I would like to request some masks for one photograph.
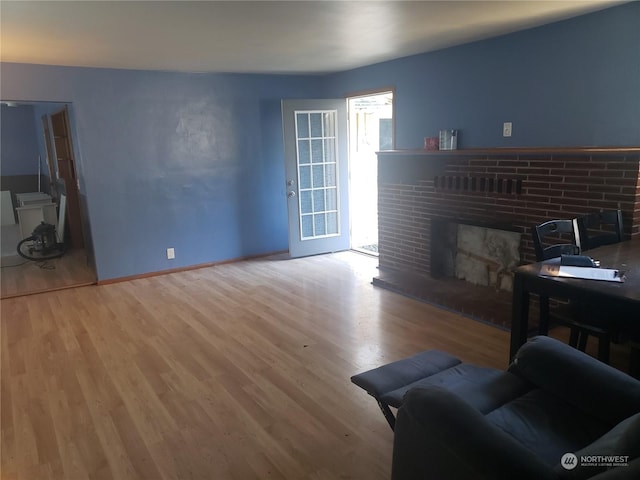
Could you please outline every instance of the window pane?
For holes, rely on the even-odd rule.
[[[325,209],[325,201],[324,190],[315,190],[313,193],[313,206],[314,212],[324,211]]]
[[[331,213],[327,213],[327,234],[337,234],[338,232],[338,217],[337,213],[333,212]]]
[[[313,213],[312,195],[312,191],[300,191],[300,203],[301,213],[306,214]]]
[[[297,138],[308,138],[309,136],[308,114],[304,113],[297,113],[296,117],[297,119]]]
[[[336,165],[334,164],[328,164],[326,165],[325,166],[325,185],[328,186],[336,186],[337,182],[336,181]]]
[[[312,156],[312,163],[320,163],[324,161],[323,146],[323,140],[311,140]]]
[[[324,181],[324,172],[323,165],[313,165],[313,186],[314,188],[323,187],[325,186]]]
[[[313,237],[313,216],[311,215],[305,215],[301,217],[301,221],[302,237],[303,238]]]
[[[310,163],[310,149],[309,140],[298,140],[298,164],[306,164]]]
[[[315,214],[314,217],[315,235],[325,235],[326,233],[326,228],[325,224],[326,216],[325,214]]]
[[[311,166],[300,166],[299,169],[300,175],[299,184],[299,188],[304,189],[311,188]]]
[[[324,112],[324,137],[335,137],[335,120],[336,116],[335,112]]]
[[[335,154],[335,139],[324,139],[324,162],[334,163],[336,161]]]
[[[323,137],[322,130],[322,125],[323,121],[322,117],[322,113],[311,113],[310,115],[311,137]]]
[[[330,210],[337,210],[337,189],[333,188],[331,188],[326,190],[326,200],[325,209],[329,211]]]

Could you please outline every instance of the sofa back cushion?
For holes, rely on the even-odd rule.
[[[555,467],[560,461],[563,455],[568,452],[574,452],[596,440],[609,430],[610,426],[604,422],[587,414],[581,410],[574,407],[555,395],[541,389],[535,389],[491,412],[485,418],[491,423],[503,431],[533,453],[551,468]]]
[[[600,419],[612,426],[638,412],[640,408],[640,381],[573,348],[557,340],[543,336],[533,338],[520,348],[508,370],[512,373],[557,396],[573,406],[592,416]]]
[[[560,464],[554,468],[560,479],[580,480],[589,478],[618,464],[624,464],[615,468],[624,470],[632,460],[640,458],[640,412],[622,421],[608,432],[587,446],[575,452],[568,452],[576,455],[575,468],[565,468]]]

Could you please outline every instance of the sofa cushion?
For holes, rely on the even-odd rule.
[[[514,374],[529,381],[538,387],[552,393],[591,416],[599,418],[608,424],[609,428],[637,412],[640,404],[640,382],[620,371],[616,370],[579,350],[571,348],[559,341],[549,337],[539,336],[531,339],[520,348],[508,370]]]
[[[624,420],[608,432],[585,447],[577,451],[568,453],[574,453],[577,458],[577,466],[572,469],[566,469],[559,465],[554,468],[560,478],[565,479],[578,480],[587,479],[607,469],[606,461],[599,462],[592,458],[598,456],[628,456],[630,461],[640,457],[640,412]],[[581,457],[591,457],[587,463],[581,462]],[[617,468],[624,469],[628,466],[622,466]],[[599,467],[593,464],[598,463]]]
[[[574,452],[589,444],[601,436],[608,430],[609,426],[602,421],[587,414],[554,395],[540,389],[535,389],[495,410],[486,416],[487,420],[501,429],[538,456],[543,461],[551,467],[557,465],[565,453]]]
[[[531,388],[529,384],[516,376],[503,371],[463,363],[449,368],[433,375],[419,380],[387,393],[380,397],[382,401],[394,407],[400,406],[406,393],[413,388],[435,386],[444,388],[457,395],[483,414],[487,413],[520,396]]]
[[[431,386],[424,388],[416,388],[409,391],[402,406],[398,412],[394,441],[392,475],[392,480],[432,480],[455,479],[492,480],[556,480],[553,470],[512,437],[486,420],[485,416],[457,395],[444,388]]]

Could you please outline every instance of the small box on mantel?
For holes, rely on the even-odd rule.
[[[437,137],[425,137],[424,140],[424,149],[429,150],[439,150],[439,138]]]
[[[456,130],[440,130],[439,139],[439,150],[457,150],[458,131]]]

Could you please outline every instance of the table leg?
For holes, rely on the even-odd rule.
[[[512,310],[512,320],[510,346],[510,355],[509,360],[511,361],[520,347],[527,342],[529,306],[529,292],[524,288],[522,276],[517,273],[514,276],[513,287]]]
[[[549,301],[549,297],[545,295],[540,295],[539,297],[540,313],[538,333],[540,335],[548,335],[549,324],[550,310]]]

